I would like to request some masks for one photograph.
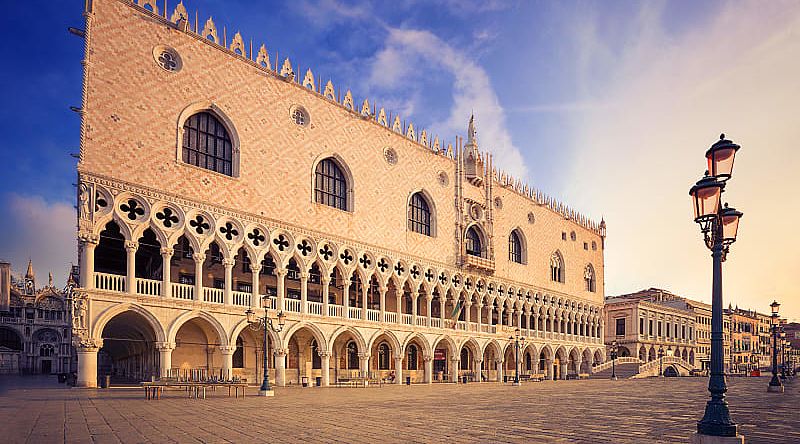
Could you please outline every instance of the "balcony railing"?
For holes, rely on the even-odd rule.
[[[324,304],[318,302],[306,301],[305,312],[310,315],[359,320],[364,319],[371,322],[399,324],[412,326],[493,334],[511,335],[517,327],[508,325],[494,325],[483,323],[459,321],[455,322],[451,319],[421,315],[415,317],[411,314],[385,311],[381,319],[381,310],[366,309],[366,318],[362,318],[362,308],[349,306],[345,312],[344,306],[335,304],[327,304],[327,313],[324,313]],[[196,298],[196,285],[171,282],[169,286],[171,298],[190,301],[195,300],[218,304],[225,304],[225,290],[216,288],[202,287],[201,298]],[[563,333],[541,331],[523,328],[520,333],[527,338],[551,339],[596,344],[602,344],[602,339]],[[127,292],[126,276],[96,272],[94,277],[96,289],[123,293]],[[137,294],[156,297],[162,297],[163,282],[159,280],[136,278],[135,285]],[[253,304],[251,292],[231,291],[231,299],[227,304],[240,307],[249,307]],[[283,311],[301,314],[302,300],[286,297],[283,301]],[[258,307],[265,303],[270,310],[278,310],[277,297],[259,295],[254,306]]]

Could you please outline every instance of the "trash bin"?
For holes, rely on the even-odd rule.
[[[110,375],[104,375],[106,376],[102,376],[100,380],[100,388],[104,388],[105,389],[110,387]]]
[[[410,376],[406,376],[406,385],[411,385],[411,378]]]
[[[301,379],[302,383],[302,387],[308,387],[309,385],[309,381],[308,377],[304,376]]]
[[[463,377],[462,375],[462,382],[463,384],[467,384],[468,380],[468,376],[464,375]]]
[[[503,377],[503,382],[506,383],[508,382],[508,377],[509,376],[505,375]]]
[[[319,387],[321,386],[322,382],[322,377],[316,377],[315,380],[316,386]]]

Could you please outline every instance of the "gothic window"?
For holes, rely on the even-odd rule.
[[[379,359],[378,360],[379,370],[389,370],[390,353],[389,346],[385,343],[381,343],[378,348]]]
[[[191,116],[184,124],[183,143],[183,162],[230,176],[233,176],[233,150],[231,140],[225,127],[215,116],[208,112],[201,112]]]
[[[515,230],[510,233],[509,238],[509,260],[516,263],[523,263],[523,246],[522,241],[519,234],[517,230]]]
[[[418,351],[416,345],[412,344],[409,347],[407,363],[408,370],[417,370],[417,361]]]
[[[585,290],[591,292],[596,292],[596,284],[595,273],[593,268],[591,264],[586,266],[584,275],[585,285]]]
[[[412,195],[409,210],[409,228],[413,231],[427,236],[431,236],[431,214],[430,207],[426,198],[420,191]]]
[[[212,264],[219,264],[223,262],[224,256],[220,248],[216,242],[212,242],[210,246],[210,256]]]
[[[474,226],[468,229],[466,235],[466,253],[470,255],[482,257],[482,251],[481,238]]]
[[[325,158],[316,166],[315,177],[315,201],[332,207],[347,211],[348,207],[347,197],[348,193],[348,187],[347,180],[341,168],[333,158]]]
[[[243,341],[241,337],[237,337],[236,344],[236,349],[233,354],[232,359],[233,363],[232,364],[233,368],[244,368],[244,348]]]
[[[551,281],[562,283],[564,282],[564,268],[563,259],[559,253],[555,252],[551,257],[550,265],[551,275]]]
[[[347,362],[347,369],[359,369],[359,361],[358,350],[356,345],[354,341],[349,341],[346,346]]]
[[[49,344],[43,344],[40,348],[40,356],[45,357],[49,357],[53,356],[54,352],[54,348],[53,345]]]

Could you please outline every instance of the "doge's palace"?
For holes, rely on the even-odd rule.
[[[270,374],[278,385],[297,384],[304,376],[329,386],[357,375],[421,383],[452,381],[463,377],[476,382],[501,380],[517,366],[512,337],[517,329],[525,340],[518,354],[521,373],[553,379],[588,373],[605,359],[603,314],[605,227],[495,167],[492,155],[480,149],[475,120],[465,115],[466,136],[445,141],[370,101],[316,78],[312,70],[214,24],[189,15],[183,3],[148,0],[86,0],[84,73],[77,206],[81,282],[74,295],[79,386],[96,386],[99,376],[135,382],[161,376],[214,375],[258,381],[265,351],[270,359]],[[262,314],[265,308],[285,314],[286,328],[270,335],[270,350],[263,350],[260,332],[247,328],[246,310]]]

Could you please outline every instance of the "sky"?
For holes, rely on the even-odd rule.
[[[800,321],[800,300],[795,276],[800,270],[800,239],[792,230],[800,212],[800,151],[794,147],[800,137],[796,105],[800,99],[800,4],[796,1],[679,1],[663,2],[408,0],[372,3],[337,0],[299,0],[275,3],[240,0],[185,0],[186,9],[227,29],[228,37],[240,30],[246,42],[265,43],[273,58],[276,52],[338,88],[350,88],[359,103],[365,98],[447,141],[465,133],[469,115],[474,112],[481,149],[493,152],[496,165],[597,220],[604,218],[608,225],[605,255],[606,296],[655,287],[709,303],[712,260],[692,219],[688,190],[705,170],[704,152],[723,132],[742,147],[723,198],[744,213],[738,238],[724,265],[724,303],[768,313],[773,298],[782,303],[782,315]],[[12,38],[0,40],[5,66],[0,72],[0,90],[9,105],[0,110],[0,256],[22,272],[31,257],[41,284],[51,270],[58,285],[64,282],[69,264],[77,260],[74,233],[75,159],[69,155],[78,151],[79,117],[68,108],[80,105],[82,40],[67,33],[67,26],[83,27],[80,1],[60,2],[40,0],[7,4],[0,25]]]

